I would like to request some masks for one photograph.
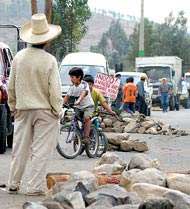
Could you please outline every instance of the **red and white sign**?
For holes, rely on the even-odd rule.
[[[98,73],[95,79],[94,86],[96,88],[106,97],[111,98],[115,100],[117,96],[119,87],[120,85],[120,81],[118,79],[111,75],[111,76],[106,74]]]

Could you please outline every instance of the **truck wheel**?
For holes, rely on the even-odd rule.
[[[7,113],[6,108],[4,104],[0,104],[0,154],[3,154],[6,150],[6,137],[7,121]]]

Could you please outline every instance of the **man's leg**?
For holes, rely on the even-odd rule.
[[[164,96],[162,92],[161,94],[161,98],[160,96],[162,109],[164,112]]]
[[[165,111],[168,111],[169,102],[169,98],[168,93],[166,93],[165,98]]]
[[[46,168],[49,158],[51,155],[53,151],[56,146],[58,135],[59,127],[58,118],[52,114],[53,113],[49,110],[33,110],[34,119],[33,120],[34,133],[32,146],[31,167],[30,178],[28,182],[28,192],[29,194],[39,192],[44,192],[46,189]]]
[[[19,189],[20,184],[22,176],[24,172],[26,164],[30,151],[30,143],[31,145],[33,135],[31,122],[32,120],[31,116],[32,116],[30,111],[18,111],[15,116],[14,131],[13,142],[12,159],[10,169],[8,184],[9,189]]]

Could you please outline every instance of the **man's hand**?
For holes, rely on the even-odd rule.
[[[78,101],[75,101],[74,105],[76,105],[76,106],[80,104],[80,100],[76,100]]]

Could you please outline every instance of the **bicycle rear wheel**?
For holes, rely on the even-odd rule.
[[[86,153],[89,158],[94,158],[98,155],[97,154],[99,143],[99,137],[97,129],[96,130],[95,126],[93,126],[91,127],[90,136],[90,143],[85,145],[85,149]]]
[[[97,157],[101,157],[107,150],[108,148],[108,140],[105,134],[101,131],[99,131],[99,144],[97,152]]]
[[[60,132],[60,136],[58,140],[58,143],[56,148],[59,154],[63,157],[69,159],[73,159],[79,155],[81,153],[82,145],[81,141],[82,137],[79,130],[78,129],[74,129],[73,131],[72,125],[71,127],[61,127]]]

